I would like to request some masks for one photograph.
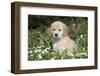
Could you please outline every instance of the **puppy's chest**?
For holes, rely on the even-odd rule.
[[[67,45],[67,41],[62,40],[62,41],[57,42],[53,44],[53,49],[56,50],[65,50],[68,44]]]

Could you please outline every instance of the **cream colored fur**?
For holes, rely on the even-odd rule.
[[[50,27],[49,29],[48,27],[48,35],[52,37],[53,46],[53,50],[58,51],[60,53],[61,53],[65,50],[67,49],[68,54],[72,55],[74,51],[75,47],[76,49],[76,44],[74,40],[71,39],[68,35],[68,29],[67,25],[60,21],[56,21],[52,23]],[[57,34],[57,36],[54,35]]]

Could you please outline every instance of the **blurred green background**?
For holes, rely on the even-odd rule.
[[[67,17],[59,16],[51,16],[35,15],[28,15],[28,59],[29,61],[38,60],[49,60],[64,59],[73,59],[88,58],[88,48],[87,50],[88,46],[88,18],[86,17],[69,17],[65,16]],[[52,48],[52,42],[50,37],[48,36],[47,31],[48,27],[50,27],[51,23],[55,22],[53,21],[61,21],[67,25],[69,29],[69,36],[76,42],[77,46],[77,48],[76,48],[73,56],[68,55],[66,51],[61,54],[58,53],[60,52],[55,52]]]

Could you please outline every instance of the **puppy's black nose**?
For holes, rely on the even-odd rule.
[[[55,34],[56,38],[58,35],[59,34]]]

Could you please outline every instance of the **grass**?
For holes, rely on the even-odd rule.
[[[76,30],[76,28],[71,28],[73,27],[69,26],[70,30],[69,34],[72,39],[76,42],[77,46],[77,48],[76,48],[73,56],[68,55],[67,52],[68,51],[64,51],[62,54],[58,54],[60,53],[54,51],[52,48],[52,44],[51,40],[48,36],[46,32],[47,32],[47,28],[49,27],[42,25],[40,25],[42,26],[35,29],[30,29],[28,32],[28,59],[29,61],[40,60],[50,60],[65,59],[77,59],[84,58],[88,58],[88,48],[87,50],[88,44],[88,39],[87,30],[88,32],[87,27],[87,23],[85,22],[80,25],[82,25],[79,30]]]

